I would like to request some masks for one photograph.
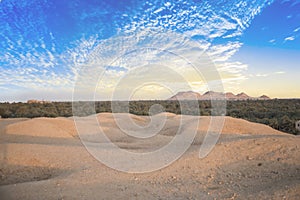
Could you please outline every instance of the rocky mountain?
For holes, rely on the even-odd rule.
[[[228,92],[224,94],[226,95],[225,96],[227,100],[232,100],[236,99],[236,95],[232,94],[234,93]]]
[[[191,91],[187,91],[185,92],[179,92],[175,95],[169,98],[168,100],[190,100],[201,99],[201,94],[200,94],[196,92]]]
[[[204,93],[202,97],[199,99],[202,100],[217,99],[223,99],[225,96],[223,93],[211,91],[207,91],[209,92]]]
[[[243,99],[252,99],[254,98],[249,96],[243,92],[236,95],[237,98],[242,100]]]
[[[226,98],[226,100],[234,101],[239,100],[270,100],[271,98],[265,95],[263,95],[259,97],[252,97],[243,92],[236,95],[231,92],[224,93],[220,92],[209,91],[205,93],[202,95],[199,93],[191,91],[187,91],[185,92],[179,92],[175,95],[169,98],[168,100],[194,100],[196,99],[201,100],[222,99]]]
[[[258,99],[265,100],[270,100],[271,98],[265,95],[260,96]]]

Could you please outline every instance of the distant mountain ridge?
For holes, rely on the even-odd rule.
[[[218,99],[222,99],[226,98],[226,100],[230,100],[234,101],[241,100],[270,100],[271,98],[265,95],[263,95],[259,97],[252,97],[243,92],[240,93],[236,95],[231,92],[226,92],[226,93],[210,91],[207,92],[202,95],[199,93],[191,91],[187,91],[183,92],[179,92],[175,95],[169,98],[168,100],[205,100]]]

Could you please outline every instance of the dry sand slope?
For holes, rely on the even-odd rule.
[[[267,126],[248,122],[244,120],[226,117],[224,128],[216,146],[207,157],[199,160],[199,149],[208,128],[210,117],[200,117],[196,138],[186,153],[178,160],[167,167],[151,173],[137,174],[120,172],[107,167],[92,157],[87,151],[79,139],[72,118],[60,118],[50,119],[46,118],[26,119],[0,119],[0,199],[258,199],[299,199],[300,193],[300,138],[277,131]],[[166,122],[158,135],[145,139],[140,139],[129,137],[120,130],[115,122],[114,117],[120,121],[129,116],[138,126],[147,127],[150,118],[125,114],[115,114],[103,113],[97,115],[100,124],[109,139],[121,148],[135,152],[145,152],[160,148],[169,143],[177,132],[180,116],[168,113],[159,114],[167,118]],[[184,122],[180,131],[187,133],[194,128],[189,123],[198,117],[191,117],[188,121]],[[96,143],[104,142],[88,131],[83,140]],[[151,130],[145,128],[144,134],[150,134]],[[130,131],[130,126],[126,127]]]

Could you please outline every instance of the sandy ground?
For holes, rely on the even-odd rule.
[[[149,117],[121,114],[116,114],[102,113],[97,115],[101,127],[113,143],[126,150],[136,152],[146,152],[154,149],[158,149],[169,143],[178,132],[183,131],[187,134],[191,128],[190,122],[199,118],[199,124],[194,142],[181,158],[165,168],[149,173],[126,173],[117,171],[106,166],[90,155],[80,140],[72,118],[59,118],[51,119],[47,118],[25,119],[0,119],[0,199],[158,199],[299,199],[300,193],[300,137],[287,134],[277,131],[267,126],[248,122],[244,120],[226,117],[222,133],[216,145],[209,155],[202,159],[199,158],[199,149],[210,123],[210,117],[192,117],[182,125],[184,129],[178,130],[180,116],[168,113],[163,114],[167,121],[156,136],[145,139],[139,139],[127,136],[115,123],[114,118],[121,121],[130,116],[135,123],[142,127],[146,127],[149,122]],[[103,142],[93,135],[88,133],[83,139],[97,144]],[[150,131],[145,129],[145,135]]]

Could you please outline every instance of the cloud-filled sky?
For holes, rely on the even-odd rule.
[[[79,0],[69,1],[47,0],[1,0],[0,5],[0,101],[24,101],[28,99],[71,100],[74,88],[84,67],[90,73],[84,76],[98,81],[91,87],[98,100],[108,99],[113,95],[123,98],[130,93],[134,99],[164,99],[179,91],[190,89],[201,93],[213,88],[211,85],[222,83],[223,91],[245,92],[252,96],[268,95],[283,98],[300,97],[300,90],[296,87],[300,85],[300,0],[262,1],[225,1],[172,0],[154,1],[133,0],[123,1],[93,0],[85,1]],[[197,73],[187,58],[202,59],[204,54],[210,58],[209,66],[215,69],[221,79],[219,82],[201,72]],[[200,70],[205,70],[206,64],[202,63]],[[203,51],[195,51],[196,46]]]

